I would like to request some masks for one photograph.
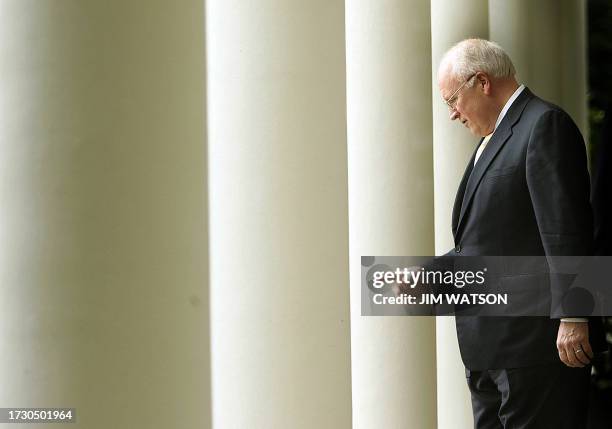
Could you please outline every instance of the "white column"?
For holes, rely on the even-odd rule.
[[[204,125],[204,47],[203,8],[200,0],[175,3],[158,0],[146,2],[119,0],[98,2],[36,0],[4,0],[0,7],[0,210],[0,363],[0,407],[76,407],[77,423],[57,427],[97,429],[206,428],[210,423],[209,387],[205,140]]]
[[[504,0],[489,0],[490,6],[490,33],[491,39],[497,42],[508,52],[516,67],[518,80],[528,86],[540,96],[556,103],[561,103],[561,89],[559,68],[551,69],[555,64],[560,66],[561,40],[560,36],[561,20],[561,9],[558,0],[542,0],[535,2],[528,0],[518,0],[509,2]]]
[[[346,134],[345,91],[344,6],[341,0],[316,0],[308,1],[262,0],[255,2],[232,0],[207,1],[207,25],[211,257],[211,305],[213,396],[213,426],[225,429],[301,429],[322,428],[347,429],[351,427]]]
[[[488,38],[488,5],[486,0],[470,0],[459,2],[450,2],[443,0],[431,0],[432,44],[432,69],[434,168],[436,254],[442,254],[454,247],[451,229],[452,208],[458,186],[468,161],[479,140],[458,123],[450,121],[448,109],[441,99],[437,83],[437,69],[443,54],[452,46],[462,40],[471,37]],[[438,359],[437,374],[438,383],[437,398],[439,406],[438,417],[438,429],[465,429],[473,427],[473,422],[469,392],[466,382],[464,367],[459,352],[454,317],[438,317],[436,322],[437,336],[437,355]]]
[[[357,429],[436,428],[435,325],[433,318],[404,317],[361,317],[361,255],[431,255],[433,251],[433,190],[430,74],[430,20],[429,1],[423,0],[409,2],[398,0],[371,1],[355,0],[347,3],[346,17],[347,33],[347,110],[348,114],[351,295],[351,332],[353,407],[353,427]]]
[[[490,29],[491,39],[499,42],[509,54],[515,65],[519,81],[526,84],[535,94],[562,107],[570,114],[585,136],[588,129],[587,110],[586,27],[586,6],[584,0],[517,0],[513,1],[499,0],[490,0]]]
[[[585,139],[589,136],[588,117],[588,96],[587,37],[586,31],[587,23],[586,0],[563,0],[561,34],[563,50],[561,56],[561,63],[558,69],[561,73],[563,106],[572,117],[580,129]]]

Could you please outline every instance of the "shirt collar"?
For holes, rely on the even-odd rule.
[[[508,100],[501,111],[499,115],[495,124],[494,130],[493,133],[495,131],[509,109],[516,99],[521,93],[525,88],[525,85],[521,84],[515,91]]]

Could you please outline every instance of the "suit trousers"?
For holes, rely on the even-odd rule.
[[[517,368],[475,371],[466,370],[466,376],[471,395],[475,429],[579,429],[586,428],[591,367],[577,368],[568,367],[560,361],[556,363]]]

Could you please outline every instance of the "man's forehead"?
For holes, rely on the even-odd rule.
[[[446,98],[450,96],[456,86],[456,79],[453,78],[449,72],[440,74],[438,80],[438,84],[439,90],[443,97]]]
[[[452,65],[447,62],[440,64],[437,75],[438,81],[439,84],[445,81],[449,81],[452,80],[451,77],[453,73],[452,72]]]

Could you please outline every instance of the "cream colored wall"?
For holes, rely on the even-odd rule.
[[[0,6],[0,232],[2,243],[0,257],[0,407],[75,407],[78,423],[56,426],[73,428],[205,428],[210,422],[208,335],[206,160],[204,94],[204,46],[203,9],[201,1],[172,2],[153,0],[147,2],[116,0],[102,2],[21,0],[3,0]]]

